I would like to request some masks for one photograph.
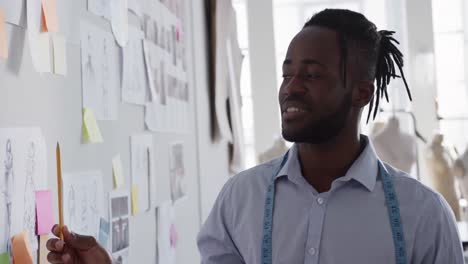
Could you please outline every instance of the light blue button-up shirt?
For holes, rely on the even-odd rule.
[[[289,159],[277,175],[273,228],[273,264],[297,264],[301,263],[314,264],[386,264],[395,263],[395,254],[391,229],[381,180],[378,175],[378,158],[371,143],[364,137],[367,143],[365,149],[344,176],[335,180],[329,192],[319,193],[302,177],[296,146],[291,147]],[[229,180],[222,189],[212,210],[198,235],[198,244],[203,264],[238,264],[242,263],[255,264],[260,263],[265,196],[267,188],[275,171],[280,166],[281,157],[243,172]],[[462,250],[454,216],[446,201],[438,194],[404,173],[386,165],[391,176],[398,196],[407,249],[408,264],[463,264]]]

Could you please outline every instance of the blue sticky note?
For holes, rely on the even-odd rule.
[[[98,240],[101,246],[102,246],[107,249],[109,236],[110,228],[110,223],[104,219],[102,217],[100,220],[100,228]]]

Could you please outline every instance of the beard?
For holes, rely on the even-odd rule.
[[[283,121],[282,128],[282,134],[284,139],[291,142],[299,143],[322,144],[330,141],[337,137],[346,125],[347,120],[351,112],[352,104],[352,99],[351,95],[346,95],[343,100],[335,111],[314,121],[304,120],[302,125],[298,126],[299,128],[288,128]]]

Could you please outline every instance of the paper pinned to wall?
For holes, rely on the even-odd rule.
[[[102,173],[98,171],[87,171],[89,172],[71,173],[64,173],[63,180],[63,202],[64,222],[70,229],[77,233],[92,236],[98,238],[101,217],[103,214],[103,192]]]
[[[106,219],[102,218],[100,220],[100,225],[99,238],[98,240],[100,245],[107,250],[108,249],[108,245],[110,228],[110,224]]]
[[[124,185],[123,168],[121,159],[120,155],[118,155],[114,157],[112,161],[113,174],[114,184],[114,188],[119,188],[123,186]]]
[[[148,91],[147,78],[145,70],[145,61],[143,51],[143,46],[142,41],[143,35],[142,31],[132,28],[130,29],[129,40],[127,46],[123,48],[123,69],[122,92],[122,102],[131,103],[142,105],[146,103],[148,95],[147,96]]]
[[[173,201],[175,201],[185,196],[187,191],[186,181],[185,177],[186,172],[184,143],[178,142],[171,144],[170,149],[170,167],[171,197]]]
[[[177,233],[175,223],[175,214],[173,205],[171,201],[167,201],[162,204],[156,208],[157,234],[157,255],[158,263],[172,264],[176,264],[176,255],[177,237]]]
[[[41,32],[42,26],[42,4],[41,0],[26,0],[27,2],[27,26],[28,32],[35,34],[39,34]]]
[[[117,42],[121,47],[126,47],[128,40],[128,32],[129,28],[128,23],[128,4],[127,0],[113,0],[111,3],[111,23],[112,31]]]
[[[111,34],[88,23],[81,22],[81,53],[82,73],[83,107],[93,109],[97,120],[117,120],[118,98],[117,91],[119,84],[118,56],[119,52]]]
[[[84,142],[87,143],[102,143],[103,139],[98,125],[93,110],[88,108],[84,108],[83,111],[83,134]]]
[[[44,17],[44,19],[43,24],[47,32],[58,32],[59,27],[58,24],[57,9],[57,5],[56,0],[42,0],[42,6]]]
[[[1,8],[5,11],[6,17],[6,22],[21,26],[25,26],[26,22],[25,17],[27,16],[23,16],[26,10],[25,11],[26,6],[26,2],[22,0],[21,1],[5,0],[0,0],[0,8]]]
[[[0,9],[0,58],[7,59],[8,57],[8,49],[7,38],[6,27],[5,14],[3,9]]]
[[[28,30],[28,36],[31,56],[33,65],[36,71],[40,73],[51,73],[51,63],[50,42],[50,38],[48,33],[33,33]]]
[[[13,259],[14,263],[29,264],[33,264],[33,256],[31,246],[30,246],[28,238],[29,236],[27,231],[23,231],[12,238],[12,246],[11,244]]]
[[[51,191],[36,191],[35,195],[36,205],[37,230],[37,235],[42,235],[49,234],[54,224],[54,214],[52,202],[52,195]]]
[[[64,36],[58,35],[54,35],[53,38],[53,46],[54,68],[54,72],[55,74],[66,75],[67,73],[67,66],[66,45],[66,40]]]
[[[45,142],[40,129],[32,127],[33,128],[0,128],[0,227],[0,252],[6,252],[7,242],[12,236],[21,232],[27,229],[29,236],[29,241],[33,251],[38,249],[36,229],[35,190],[47,189],[47,152]]]
[[[88,10],[92,13],[98,16],[104,17],[105,19],[110,20],[111,18],[111,4],[112,0],[88,0]]]
[[[136,186],[138,193],[136,194],[138,198],[137,200],[137,204],[142,211],[145,211],[149,209],[151,204],[151,187],[153,186],[152,179],[153,178],[151,174],[154,170],[152,167],[153,166],[151,160],[153,145],[153,139],[152,135],[148,134],[140,134],[131,136],[131,157],[132,179],[132,186]]]
[[[114,259],[125,259],[127,255],[130,244],[129,226],[130,212],[130,196],[128,191],[114,191],[109,193],[109,205],[110,215],[111,229],[110,236],[111,246],[110,246],[112,255]]]
[[[142,15],[142,9],[139,0],[128,0],[128,9],[134,13],[139,17],[143,16]]]

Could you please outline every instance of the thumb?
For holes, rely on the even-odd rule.
[[[77,234],[69,231],[67,227],[65,226],[64,225],[63,232],[64,240],[67,245],[73,249],[85,251],[97,246],[97,243],[95,238],[91,236],[86,236]]]

